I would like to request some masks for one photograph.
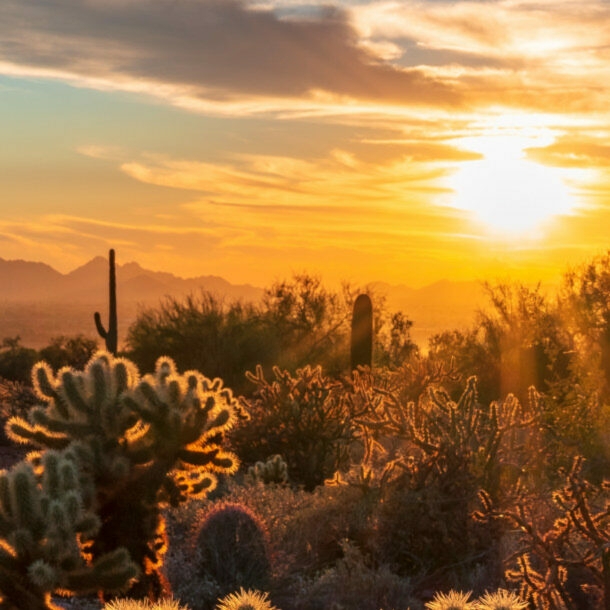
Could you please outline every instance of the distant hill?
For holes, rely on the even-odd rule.
[[[93,313],[99,310],[105,325],[108,315],[108,260],[103,257],[97,257],[66,275],[43,263],[0,259],[0,338],[20,335],[23,345],[38,348],[46,345],[53,336],[82,333],[93,338],[98,338],[93,321]],[[132,262],[116,266],[117,281],[119,336],[123,339],[128,328],[136,318],[139,309],[158,305],[164,297],[180,297],[205,291],[227,300],[257,301],[262,297],[263,289],[249,285],[234,285],[220,277],[212,275],[186,279],[171,274],[144,269],[137,263]]]
[[[0,338],[20,336],[23,345],[38,348],[47,345],[52,336],[82,334],[97,339],[92,313],[99,311],[105,324],[107,320],[108,296],[108,260],[100,255],[66,275],[43,263],[0,259]],[[445,329],[464,327],[472,323],[476,309],[485,304],[484,291],[477,282],[456,282],[444,280],[419,289],[379,282],[372,286],[378,293],[385,296],[388,309],[392,311],[401,310],[414,322],[412,336],[421,346],[425,346],[428,337]],[[187,295],[207,291],[227,301],[239,300],[255,302],[261,299],[265,289],[246,284],[235,285],[220,277],[211,275],[185,279],[172,274],[144,269],[136,261],[117,265],[117,283],[119,326],[119,335],[122,339],[142,308],[158,305],[164,297],[182,298]]]
[[[480,282],[472,281],[458,281],[442,280],[424,287],[416,289],[401,285],[391,285],[384,283],[375,283],[374,288],[386,296],[387,307],[391,311],[403,311],[414,323],[411,334],[416,343],[422,347],[426,347],[428,338],[437,333],[449,329],[469,327],[475,320],[476,311],[485,307],[487,303],[483,286]]]

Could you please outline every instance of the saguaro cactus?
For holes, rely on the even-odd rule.
[[[355,301],[353,311],[351,331],[351,369],[353,370],[360,366],[371,366],[372,360],[373,332],[373,318],[372,303],[370,297],[366,294],[360,294]]]
[[[99,334],[105,341],[107,351],[114,355],[117,355],[118,341],[117,316],[116,285],[115,252],[112,248],[109,252],[109,320],[108,329],[105,329],[101,321],[101,316],[99,312],[95,312],[94,319],[97,330]]]

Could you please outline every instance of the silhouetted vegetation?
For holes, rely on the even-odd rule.
[[[308,365],[321,365],[327,374],[336,376],[349,371],[352,309],[355,293],[347,286],[341,293],[330,291],[323,287],[319,279],[306,274],[294,276],[290,281],[277,282],[265,291],[262,304],[258,305],[235,302],[226,303],[209,293],[189,296],[183,300],[168,298],[157,307],[143,310],[128,331],[126,353],[143,370],[150,370],[156,359],[163,354],[171,356],[182,369],[198,369],[211,377],[220,377],[240,394],[253,388],[246,380],[246,372],[261,366],[266,376],[271,376],[274,365],[291,372]],[[411,322],[402,311],[390,317],[380,297],[375,306],[373,328],[375,348],[374,365],[397,364],[399,359],[418,351],[410,336]]]
[[[197,373],[180,376],[168,362],[143,380],[106,355],[96,364],[81,363],[95,344],[81,337],[57,337],[42,351],[52,366],[36,368],[40,406],[33,408],[23,382],[1,384],[10,435],[68,452],[56,458],[85,467],[74,490],[85,510],[100,513],[101,527],[91,527],[91,553],[101,559],[123,544],[130,552],[114,558],[127,577],[135,566],[149,572],[130,592],[158,597],[163,586],[191,610],[210,609],[249,586],[264,589],[257,598],[284,610],[393,610],[453,607],[573,610],[610,608],[610,498],[607,480],[610,459],[610,252],[566,273],[561,289],[554,293],[521,284],[487,284],[488,304],[470,328],[449,330],[431,338],[428,353],[421,353],[409,338],[412,323],[404,313],[388,313],[380,297],[372,294],[372,364],[350,368],[351,315],[356,291],[330,292],[316,279],[303,274],[269,287],[261,304],[225,303],[209,294],[166,300],[157,308],[143,311],[130,329],[127,351],[145,372],[162,352],[175,358],[180,369],[200,369],[208,376],[226,379],[243,394],[239,400]],[[23,568],[32,557],[19,548],[4,560],[20,583],[38,577],[37,599],[58,588],[48,575],[92,566],[71,547],[70,562]],[[45,453],[6,477],[7,486],[27,475],[28,498],[46,494],[55,453]],[[5,339],[2,355],[12,364],[33,355],[15,339]],[[235,424],[229,429],[227,411],[208,421],[206,408],[226,400]],[[226,472],[213,494],[204,498],[210,469]],[[86,372],[50,373],[66,363],[84,366]],[[12,509],[0,487],[0,516]],[[45,536],[33,540],[35,553],[44,553]],[[113,375],[102,374],[105,363],[114,363]],[[14,544],[7,525],[5,545]],[[202,433],[204,419],[213,431]]]

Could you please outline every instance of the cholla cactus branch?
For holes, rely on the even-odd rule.
[[[99,351],[81,372],[66,367],[54,375],[45,363],[37,364],[33,374],[37,395],[46,403],[32,409],[29,421],[13,417],[7,424],[8,433],[13,439],[36,443],[41,449],[64,448],[78,466],[82,505],[99,516],[101,524],[88,549],[95,566],[102,557],[109,557],[122,543],[143,573],[138,589],[129,590],[131,595],[146,593],[154,597],[162,592],[161,567],[165,550],[164,522],[160,510],[164,502],[176,504],[190,497],[201,497],[214,487],[217,473],[231,474],[237,467],[237,459],[223,448],[223,437],[233,422],[237,402],[219,380],[210,381],[195,371],[180,375],[171,360],[163,358],[158,361],[155,373],[141,379],[133,363]],[[73,499],[68,513],[60,513],[54,504],[53,510],[59,530],[65,530],[63,523],[70,521],[76,510]],[[48,471],[47,478],[54,489],[57,475],[51,461],[36,466]],[[101,579],[104,575],[103,588],[115,582],[117,575],[104,572],[87,577]],[[28,536],[19,534],[19,544],[25,549],[30,543]],[[49,571],[40,564],[35,573],[41,578]],[[0,478],[0,499],[8,494]]]
[[[484,509],[479,516],[504,520],[521,532],[521,548],[516,557],[516,569],[507,570],[507,577],[521,585],[522,596],[530,598],[543,607],[577,609],[582,607],[584,590],[596,590],[605,610],[610,609],[610,512],[606,486],[596,487],[585,480],[582,473],[583,458],[575,458],[571,471],[565,473],[565,486],[553,494],[556,517],[551,527],[543,531],[535,519],[530,506],[525,499],[511,509],[496,509],[487,494],[482,494],[481,498]],[[593,505],[600,505],[601,499],[603,508],[594,510]]]
[[[40,476],[36,474],[33,464],[22,462],[9,471],[0,471],[0,608],[8,610],[25,609],[40,610],[52,608],[50,594],[57,591],[83,594],[95,592],[101,589],[118,592],[127,588],[139,572],[125,549],[117,549],[101,556],[93,563],[88,562],[83,550],[99,530],[100,522],[96,515],[84,506],[77,465],[68,451],[60,452],[48,451],[42,456]]]

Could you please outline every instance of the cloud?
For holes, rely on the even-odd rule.
[[[568,168],[610,168],[610,146],[607,139],[609,134],[605,133],[603,136],[591,137],[569,134],[561,137],[551,144],[545,147],[529,148],[527,152],[529,157],[544,164]]]
[[[610,5],[598,0],[585,0],[577,2],[570,0],[544,1],[502,0],[495,2],[455,1],[435,2],[417,0],[372,2],[352,9],[352,21],[362,38],[368,40],[400,43],[406,51],[400,64],[407,66],[416,65],[432,78],[453,84],[471,106],[481,107],[495,105],[549,110],[555,112],[599,110],[604,111],[608,108],[608,90],[605,84],[609,54],[607,42],[610,36]]]
[[[300,98],[321,93],[337,97],[384,101],[399,104],[451,104],[459,100],[452,88],[436,81],[417,69],[398,67],[383,61],[375,52],[362,46],[344,11],[328,8],[320,14],[306,18],[281,18],[268,10],[254,10],[238,0],[159,0],[152,2],[145,0],[4,0],[0,9],[0,59],[7,69],[43,72],[110,83],[118,87],[132,87],[135,82],[162,95],[227,102],[242,97]]]

